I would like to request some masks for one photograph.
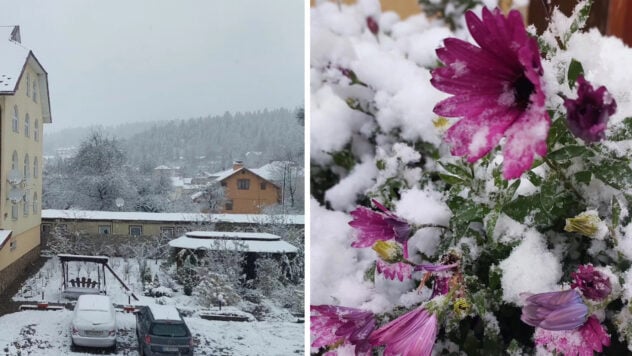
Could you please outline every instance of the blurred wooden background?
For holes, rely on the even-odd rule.
[[[588,27],[595,27],[599,29],[601,33],[608,35],[616,36],[622,39],[628,46],[632,47],[632,0],[594,0],[590,16],[588,22]],[[420,12],[420,8],[417,0],[381,0],[382,8],[383,11],[396,11],[402,19]],[[527,14],[528,23],[534,24],[540,33],[543,29],[545,25],[544,7],[541,0],[531,0],[528,7],[524,9],[523,14]],[[559,6],[560,10],[568,15],[572,10],[579,0],[551,0],[551,6]],[[355,3],[355,0],[341,0],[341,2],[346,4]],[[315,5],[315,0],[310,0],[311,7]],[[503,0],[504,3],[509,1]]]

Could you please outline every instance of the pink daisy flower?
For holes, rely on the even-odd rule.
[[[543,348],[552,353],[554,352],[566,356],[592,356],[596,352],[603,352],[603,346],[610,346],[610,337],[605,329],[595,316],[590,316],[584,325],[576,329],[572,330],[553,331],[539,328],[537,328],[534,337],[536,345]]]
[[[322,347],[336,347],[344,345],[351,345],[355,346],[355,355],[370,355],[372,348],[367,338],[375,328],[375,321],[373,313],[355,308],[329,305],[319,305],[317,306],[311,306],[310,329],[314,337],[311,346],[319,348]]]
[[[402,281],[405,279],[410,279],[412,276],[413,266],[400,262],[390,264],[378,259],[376,263],[376,272],[383,274],[385,278],[392,280],[396,278]],[[408,257],[406,253],[404,257]]]
[[[431,354],[435,341],[438,330],[438,321],[436,316],[425,309],[420,307],[405,314],[374,331],[369,338],[370,343],[375,346],[380,345],[386,345],[384,352],[384,356],[427,356]]]
[[[446,65],[433,70],[431,82],[436,88],[454,96],[442,101],[435,106],[434,111],[438,115],[462,118],[447,131],[445,139],[451,146],[452,155],[465,156],[469,162],[474,162],[487,154],[505,137],[503,175],[505,179],[517,178],[532,166],[535,155],[544,156],[547,150],[546,141],[550,124],[550,119],[545,108],[545,95],[542,89],[542,68],[536,40],[528,36],[520,12],[513,10],[505,18],[499,9],[491,11],[484,7],[481,20],[470,10],[465,15],[467,26],[478,47],[462,40],[454,38],[444,39],[444,47],[437,49],[437,56]]]

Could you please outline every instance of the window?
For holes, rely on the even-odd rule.
[[[29,137],[30,133],[30,118],[28,112],[25,117],[24,126],[24,133],[25,137]]]
[[[223,187],[226,187],[227,184],[226,181],[221,181],[220,185]]]
[[[250,180],[248,179],[238,179],[237,184],[238,189],[241,190],[248,190],[250,185]]]
[[[36,77],[33,81],[33,101],[36,102],[37,102],[37,86],[38,80]]]
[[[17,240],[12,240],[10,243],[10,250],[12,251],[16,249],[17,247]]]
[[[14,151],[12,157],[12,168],[13,170],[17,170],[18,166],[18,155],[16,151]]]
[[[24,197],[23,212],[23,216],[25,217],[29,215],[30,207],[31,206],[29,201],[28,200],[29,196],[30,198],[30,193],[31,192],[27,191]]]
[[[13,117],[12,126],[13,132],[18,133],[19,131],[19,120],[18,109],[17,105],[14,105]]]
[[[30,97],[30,88],[31,84],[30,79],[30,73],[27,73],[26,80],[27,80],[26,85],[26,96],[29,97]]]
[[[98,233],[101,235],[107,235],[111,234],[111,225],[99,225],[98,228]]]
[[[34,123],[34,129],[33,136],[35,141],[39,141],[39,121],[36,119]]]
[[[18,218],[18,205],[14,203],[12,205],[12,218],[13,220],[17,220]]]
[[[163,237],[173,238],[174,236],[174,228],[172,227],[161,227],[160,230]]]
[[[129,228],[129,235],[132,236],[141,236],[142,234],[142,226],[140,225],[130,225]]]
[[[32,207],[33,213],[34,215],[38,213],[38,198],[37,193],[34,193],[33,198],[33,202]]]
[[[233,210],[233,201],[231,200],[227,200],[225,203],[225,210],[229,211],[232,210]]]
[[[30,162],[28,154],[26,154],[24,160],[24,166],[23,171],[24,177],[25,179],[29,178],[30,174]]]
[[[267,182],[261,182],[260,185],[260,189],[262,190],[266,190],[267,186]]]
[[[34,178],[38,178],[39,174],[39,169],[38,158],[36,157],[34,158],[33,167],[33,176]]]

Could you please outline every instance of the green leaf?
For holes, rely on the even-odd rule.
[[[369,268],[365,271],[364,276],[364,280],[372,283],[374,282],[376,270],[376,262],[373,262]]]
[[[446,174],[439,173],[439,177],[445,182],[448,184],[453,185],[465,185],[466,183],[463,179],[457,176]]]
[[[469,180],[473,178],[471,171],[469,170],[465,167],[461,165],[449,163],[438,162],[440,166],[453,175],[460,177],[464,179],[466,178]]]
[[[594,153],[585,146],[579,145],[569,145],[562,148],[552,152],[547,155],[548,158],[552,160],[559,161],[568,160],[577,156],[590,157],[594,156]]]
[[[574,174],[574,176],[576,181],[581,183],[588,184],[591,182],[592,176],[592,172],[590,171],[581,171]]]
[[[611,200],[612,212],[612,229],[616,229],[618,227],[620,220],[621,207],[619,201],[614,195]]]
[[[535,186],[537,187],[541,185],[543,181],[543,178],[536,174],[532,171],[528,171],[527,173],[527,177],[530,182]]]
[[[605,183],[617,189],[622,190],[632,188],[632,169],[631,169],[628,161],[602,160],[598,165],[592,164],[590,170],[592,170],[596,177],[603,181]]]
[[[589,16],[590,10],[592,4],[592,0],[585,0],[576,5],[576,10],[578,7],[578,13],[576,17],[573,21],[568,32],[563,35],[563,41],[564,45],[566,45],[574,33],[583,28],[585,25]]]
[[[335,164],[348,170],[351,170],[355,166],[356,162],[355,158],[350,150],[345,150],[329,153],[332,157]]]
[[[582,64],[578,61],[573,58],[570,63],[567,76],[568,80],[568,84],[570,89],[573,89],[577,80],[579,76],[584,74],[584,70]]]

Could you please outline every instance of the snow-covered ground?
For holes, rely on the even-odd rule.
[[[169,276],[160,267],[161,261],[149,260],[148,265],[152,274],[159,278],[162,290],[171,287],[176,289],[172,296],[155,298],[143,296],[137,259],[111,258],[109,264],[139,298],[138,303],[132,300],[132,304],[145,305],[155,303],[174,305],[186,315],[185,320],[194,336],[197,355],[279,355],[302,354],[304,350],[304,324],[296,323],[296,319],[287,310],[273,307],[266,301],[266,306],[270,310],[265,321],[237,322],[206,320],[201,318],[200,314],[228,314],[247,317],[254,321],[253,315],[244,312],[233,306],[224,307],[220,312],[217,307],[202,306],[192,297],[182,294],[182,288],[173,282]],[[90,349],[70,350],[69,324],[73,313],[69,309],[59,311],[25,311],[4,315],[0,319],[0,355],[77,355],[92,353]],[[61,263],[55,258],[50,258],[42,268],[25,282],[13,299],[18,302],[34,302],[43,299],[49,302],[69,302],[61,296]],[[117,319],[119,333],[117,339],[117,350],[110,354],[123,355],[137,355],[138,345],[135,332],[135,319],[133,314],[118,312]],[[128,304],[128,295],[123,286],[106,270],[107,293],[116,305]],[[84,276],[96,279],[96,264],[72,262],[69,271],[69,277]]]
[[[304,335],[303,324],[284,322],[238,322],[210,321],[198,318],[184,318],[194,336],[196,355],[281,355],[302,354],[304,349],[303,344]],[[73,311],[67,310],[59,311],[24,311],[6,315],[0,318],[0,355],[39,355],[46,356],[69,355],[83,355],[95,352],[88,349],[71,350],[69,326]],[[117,339],[117,350],[110,355],[138,355],[138,345],[135,333],[135,320],[133,314],[116,313],[119,332]]]

